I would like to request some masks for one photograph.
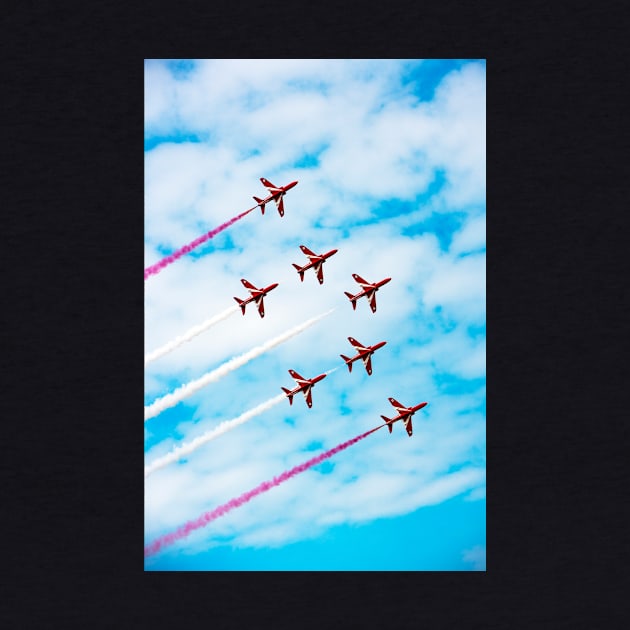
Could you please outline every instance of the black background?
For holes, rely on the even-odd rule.
[[[327,627],[506,628],[518,623],[535,628],[620,627],[625,620],[620,561],[629,554],[622,509],[627,500],[627,469],[621,458],[629,420],[614,393],[624,390],[621,344],[629,310],[615,245],[621,242],[629,126],[620,115],[629,64],[614,40],[627,31],[618,2],[550,4],[536,0],[518,8],[481,1],[460,6],[450,0],[427,6],[408,0],[376,4],[328,1],[315,3],[224,3],[131,6],[112,2],[94,7],[8,1],[2,7],[2,242],[1,373],[3,570],[0,579],[0,621],[4,627],[62,627],[74,621],[89,627],[166,623],[176,627],[194,620],[216,628],[296,627],[318,620]],[[487,457],[488,479],[487,572],[450,573],[145,573],[143,567],[143,266],[143,59],[147,57],[251,58],[487,58]]]

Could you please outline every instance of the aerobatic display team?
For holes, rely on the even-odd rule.
[[[261,486],[181,527],[176,532],[167,534],[155,540],[144,548],[145,557],[155,554],[166,545],[171,544],[259,494],[325,460],[384,426],[392,433],[392,424],[400,420],[404,425],[408,435],[412,436],[412,415],[428,404],[424,402],[408,407],[389,396],[389,401],[398,414],[391,419],[383,415],[384,424],[337,446],[289,471],[271,482],[264,482]],[[264,199],[254,196],[257,205],[216,229],[179,250],[180,254],[169,256],[145,270],[145,280],[233,223],[257,207],[264,213],[266,202],[275,201],[280,217],[284,216],[284,195],[299,182],[294,181],[284,186],[275,186],[262,176],[261,181],[271,193]],[[371,283],[355,273],[351,275],[362,289],[356,294],[345,292],[355,311],[357,299],[366,297],[373,314],[377,310],[376,292],[393,278],[387,278]],[[308,379],[289,368],[289,373],[298,385],[294,389],[281,388],[292,405],[295,393],[302,392],[309,409],[313,404],[311,391],[315,384],[326,378],[327,372]],[[247,304],[254,302],[262,319],[265,315],[264,297],[279,285],[275,283],[263,288],[257,288],[246,279],[241,279],[242,284],[251,294],[245,299],[234,297],[244,316]],[[302,281],[306,270],[313,268],[320,285],[324,282],[323,263],[339,250],[334,249],[324,254],[316,254],[302,244],[300,248],[310,261],[303,266],[293,263]],[[385,345],[386,340],[371,346],[365,346],[352,337],[347,338],[358,352],[352,359],[340,354],[351,373],[352,362],[361,359],[365,366],[368,375],[372,375],[371,355]],[[145,408],[145,420],[156,415],[166,407],[154,404]],[[191,452],[190,448],[180,447],[166,463],[177,461],[183,454]],[[179,389],[191,393],[212,381],[205,378],[200,386],[190,387],[191,383]],[[170,394],[162,398],[170,398],[170,406],[184,399]],[[157,468],[155,464],[145,469],[145,477]],[[200,446],[209,440],[197,440]],[[233,365],[242,365],[235,361]]]

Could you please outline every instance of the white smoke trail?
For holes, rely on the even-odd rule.
[[[165,455],[153,461],[150,465],[145,467],[144,477],[148,477],[152,473],[170,464],[191,453],[198,448],[219,436],[244,423],[276,405],[286,399],[286,395],[283,393],[275,397],[270,399],[247,411],[234,419],[223,421],[215,428],[195,438],[189,442],[175,448]]]
[[[144,409],[144,422],[157,415],[166,409],[175,405],[205,386],[218,380],[232,371],[240,367],[269,350],[302,332],[334,311],[334,308],[322,314],[310,319],[282,334],[258,346],[239,356],[232,358],[220,366],[196,380],[188,383],[180,387],[173,392],[158,399]]]
[[[182,335],[177,337],[170,342],[146,355],[144,361],[145,367],[151,362],[170,352],[191,339],[208,329],[215,324],[225,319],[239,310],[238,305],[234,305],[217,315],[190,329]]]

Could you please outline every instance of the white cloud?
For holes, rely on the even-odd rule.
[[[485,254],[477,254],[455,259],[446,255],[436,262],[431,276],[424,286],[424,294],[423,298],[426,305],[432,308],[439,306],[443,308],[446,314],[471,322],[483,322],[485,318],[485,301],[486,262]]]
[[[471,498],[485,491],[485,386],[470,393],[451,394],[440,379],[466,382],[485,377],[485,336],[468,332],[485,323],[485,74],[481,64],[469,64],[445,77],[431,102],[423,102],[397,83],[405,64],[398,61],[272,60],[220,60],[201,62],[184,78],[174,78],[161,62],[145,62],[145,124],[148,135],[198,134],[202,142],[162,143],[145,154],[145,262],[147,266],[253,205],[252,195],[264,196],[261,175],[280,185],[298,178],[299,184],[286,195],[284,219],[270,203],[263,217],[258,209],[204,245],[145,282],[145,352],[152,351],[235,304],[233,296],[245,297],[240,277],[260,285],[280,283],[266,298],[264,320],[251,308],[227,318],[145,367],[145,394],[151,401],[173,389],[171,380],[188,383],[233,357],[328,309],[337,308],[326,320],[186,399],[195,410],[177,423],[178,440],[165,433],[160,415],[147,422],[147,462],[233,418],[292,385],[289,367],[308,377],[340,366],[313,389],[313,409],[308,410],[301,395],[276,407],[191,453],[185,463],[170,465],[152,474],[145,483],[145,530],[148,539],[170,530],[318,453],[381,423],[380,414],[390,415],[389,395],[411,405],[426,399],[430,405],[414,416],[413,439],[398,425],[390,436],[385,428],[333,458],[331,475],[311,470],[219,519],[180,546],[206,549],[216,537],[228,537],[234,545],[274,545],[311,536],[334,523],[355,522],[402,514],[462,493]],[[436,233],[405,234],[434,212],[463,212],[464,219],[447,252],[441,251]],[[350,375],[338,355],[351,353],[350,335],[369,345],[385,339],[388,344],[373,356],[374,373],[369,378],[358,362]],[[305,263],[299,243],[320,251],[340,249],[324,266],[325,283],[320,286],[309,269],[302,283],[291,263]],[[352,272],[372,281],[393,277],[377,294],[378,311],[372,314],[364,297],[354,312],[343,291],[358,291]],[[444,171],[446,187],[426,202],[415,203],[416,196],[426,192],[438,169]],[[389,219],[384,214],[404,199],[410,211]],[[310,167],[296,167],[296,159],[317,154]]]
[[[486,243],[486,220],[485,215],[474,217],[464,224],[463,228],[454,235],[450,248],[451,254],[463,254],[475,252],[481,249],[485,249]]]
[[[482,571],[486,571],[486,551],[485,547],[480,546],[476,546],[468,550],[465,550],[462,555],[464,562],[471,563],[474,570]]]
[[[466,500],[470,501],[474,501],[481,500],[486,498],[486,489],[484,485],[483,487],[477,488],[472,491],[467,495]]]

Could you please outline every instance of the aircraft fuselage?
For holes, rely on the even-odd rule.
[[[379,290],[379,288],[391,281],[391,276],[390,278],[386,278],[379,282],[373,284],[373,286],[366,289],[360,294],[360,296],[367,295],[368,297],[372,295]]]
[[[424,407],[429,403],[423,402],[415,406],[407,408],[405,411],[398,413],[400,414],[390,421],[393,422],[400,420],[405,420],[414,415],[418,411]]]
[[[335,249],[330,251],[325,254],[319,255],[315,258],[309,260],[309,262],[301,269],[305,270],[309,269],[323,262],[330,257],[335,254],[339,250]]]

